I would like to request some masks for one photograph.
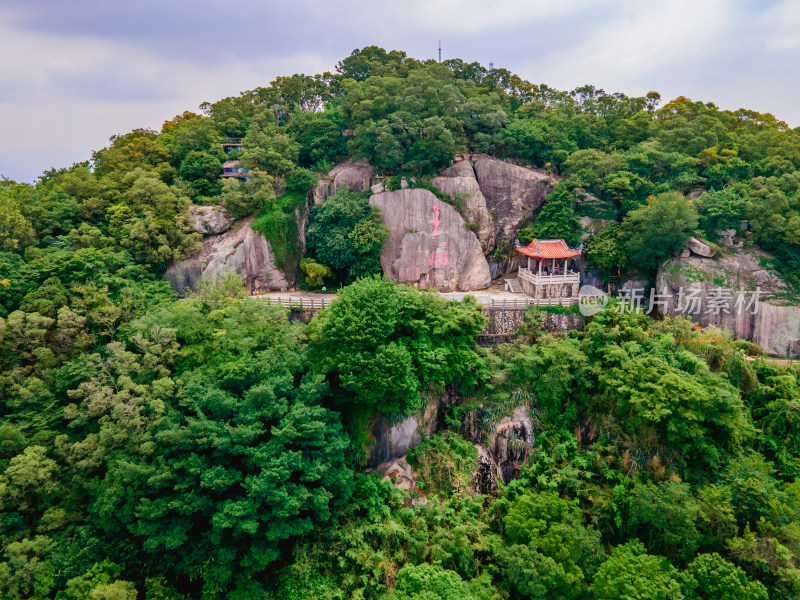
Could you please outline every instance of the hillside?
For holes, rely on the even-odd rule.
[[[45,173],[34,186],[0,180],[0,598],[16,599],[212,599],[517,600],[533,598],[786,599],[800,597],[800,369],[763,356],[800,354],[800,134],[769,114],[725,110],[681,97],[663,104],[657,92],[636,99],[586,86],[565,93],[477,63],[421,61],[369,46],[343,59],[332,74],[279,76],[272,84],[184,112],[156,131],[138,130],[115,137],[88,162]],[[486,349],[476,343],[488,320],[471,297],[455,302],[425,290],[477,291],[520,267],[516,245],[555,237],[585,249],[577,265],[583,282],[679,291],[694,285],[707,300],[719,286],[766,293],[759,316],[685,319],[676,303],[651,316],[617,310],[617,302],[588,319],[561,305],[530,309],[510,342]],[[332,305],[310,319],[250,296],[256,291],[341,289]]]

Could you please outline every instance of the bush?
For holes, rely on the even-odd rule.
[[[425,489],[448,496],[453,495],[463,495],[470,492],[470,475],[476,469],[477,451],[473,444],[465,440],[456,433],[447,433],[443,435],[437,433],[431,439],[425,440],[418,446],[410,449],[407,454],[407,460],[419,476],[420,487],[424,484]]]

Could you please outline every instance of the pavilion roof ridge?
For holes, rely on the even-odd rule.
[[[527,256],[538,259],[568,259],[580,255],[582,251],[570,249],[563,238],[557,239],[533,239],[528,246],[517,248],[517,251]]]

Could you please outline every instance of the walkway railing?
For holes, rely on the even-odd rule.
[[[318,297],[294,296],[282,296],[266,294],[264,295],[256,295],[251,297],[266,301],[269,303],[278,304],[286,307],[304,310],[320,310],[327,307],[336,299],[336,295]]]
[[[484,312],[500,310],[525,310],[534,305],[542,306],[562,304],[569,305],[577,303],[579,298],[544,298],[536,299],[525,296],[512,299],[504,298],[499,299],[491,298],[477,298]],[[336,295],[322,295],[315,297],[269,294],[261,294],[250,297],[287,307],[302,310],[320,310],[329,306],[336,299]]]
[[[484,302],[482,305],[484,311],[493,310],[522,310],[534,305],[539,306],[546,306],[562,304],[563,305],[570,305],[578,303],[579,298],[545,298],[535,299],[531,297],[517,299],[491,299],[488,303]]]
[[[524,280],[536,285],[563,284],[580,284],[580,274],[573,271],[568,271],[564,274],[540,274],[525,268],[520,268],[518,272],[518,279]]]

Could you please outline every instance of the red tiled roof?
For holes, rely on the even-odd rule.
[[[240,164],[240,160],[228,160],[223,163],[222,166],[223,169],[228,168],[233,168]]]
[[[580,255],[580,251],[570,249],[563,239],[542,240],[534,239],[528,246],[517,248],[519,252],[527,256],[538,259],[565,259],[574,257]]]

